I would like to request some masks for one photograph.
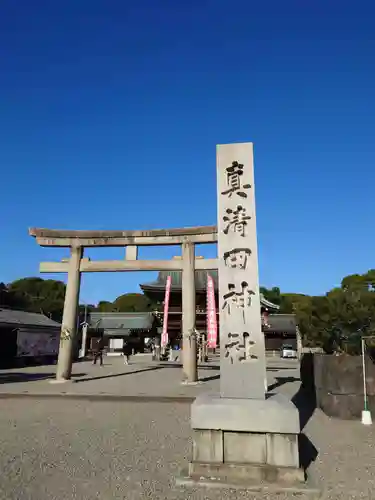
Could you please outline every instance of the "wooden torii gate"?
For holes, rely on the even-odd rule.
[[[182,313],[183,355],[183,381],[190,383],[196,382],[198,378],[196,357],[195,324],[195,270],[213,270],[218,268],[218,259],[195,259],[195,244],[211,244],[217,242],[217,226],[201,226],[197,227],[143,231],[90,231],[80,230],[76,231],[33,228],[29,229],[29,235],[35,237],[38,244],[43,247],[63,247],[70,248],[70,258],[61,262],[41,262],[40,273],[68,273],[56,376],[56,381],[63,382],[71,379],[73,349],[76,330],[81,274],[83,272],[161,271],[182,270]],[[162,245],[180,245],[182,249],[182,260],[138,260],[138,246],[160,246]],[[124,260],[111,260],[93,261],[83,256],[85,247],[125,247]]]

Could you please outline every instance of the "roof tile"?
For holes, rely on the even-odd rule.
[[[26,326],[41,326],[60,327],[61,325],[48,317],[38,313],[34,313],[9,309],[0,308],[0,324],[4,324]]]

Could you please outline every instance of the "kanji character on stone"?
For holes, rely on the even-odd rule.
[[[235,362],[239,362],[246,359],[245,344],[241,342],[239,333],[228,333],[228,340],[224,347],[225,349],[225,358],[229,358],[232,365]]]
[[[230,251],[225,252],[223,257],[225,262],[226,266],[231,268],[246,269],[248,257],[251,255],[251,250],[247,248],[236,248]]]
[[[240,205],[238,205],[235,210],[229,208],[226,210],[226,214],[223,218],[223,222],[227,223],[225,229],[223,230],[224,234],[228,234],[231,227],[235,233],[239,233],[243,238],[245,235],[245,230],[248,222],[246,222],[252,218],[247,215],[246,209]]]
[[[255,360],[259,357],[252,353],[252,349],[255,344],[255,341],[250,340],[250,336],[248,332],[245,332],[241,335],[237,333],[233,333],[229,332],[227,338],[227,343],[224,345],[225,353],[224,357],[229,359],[232,365],[235,362],[242,362],[246,360]]]
[[[226,171],[227,173],[227,181],[228,189],[220,193],[223,195],[228,195],[229,199],[235,192],[239,196],[243,198],[247,198],[247,194],[244,190],[252,188],[250,184],[241,185],[241,179],[243,172],[244,165],[237,162],[238,161],[233,161],[231,166],[227,167]]]
[[[243,316],[245,322],[245,308],[251,306],[251,296],[256,294],[251,290],[250,290],[247,282],[243,281],[241,284],[241,291],[236,291],[234,284],[228,284],[228,292],[223,296],[224,302],[222,308],[227,310],[229,315],[233,312],[233,308],[236,308],[240,310]]]

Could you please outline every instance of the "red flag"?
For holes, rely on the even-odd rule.
[[[217,320],[215,300],[215,296],[214,283],[213,278],[209,275],[207,275],[207,339],[208,343],[207,344],[209,348],[217,348]]]
[[[171,276],[168,276],[166,282],[165,298],[164,302],[164,306],[163,327],[161,341],[161,347],[166,347],[168,343],[168,319],[169,303],[171,284]]]

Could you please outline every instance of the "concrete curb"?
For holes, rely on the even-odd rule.
[[[65,392],[60,393],[0,393],[0,399],[58,399],[81,400],[96,402],[104,401],[144,403],[175,403],[190,404],[195,400],[195,396],[161,396],[139,395],[125,395],[103,394],[76,394]]]
[[[291,485],[276,483],[237,483],[220,481],[213,478],[192,478],[187,475],[187,471],[182,470],[181,475],[175,478],[175,486],[189,488],[225,489],[242,490],[259,493],[267,493],[273,495],[287,493],[295,495],[307,495],[314,499],[321,499],[323,495],[323,490],[316,488],[308,479],[305,484]]]

